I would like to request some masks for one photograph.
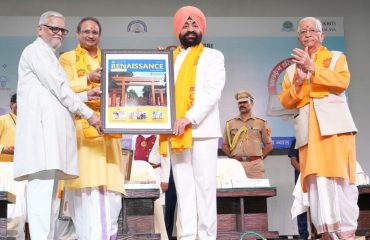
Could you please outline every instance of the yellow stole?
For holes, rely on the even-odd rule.
[[[92,69],[87,57],[88,55],[88,51],[80,46],[80,44],[78,44],[75,50],[76,60],[76,65],[77,75],[79,78],[84,76],[92,71]],[[87,120],[82,120],[83,130],[84,136],[87,138],[92,138],[99,137],[102,135],[98,133],[96,129],[89,124]],[[99,117],[100,115],[100,100],[92,100],[94,101],[90,101],[86,102],[86,105],[90,107]],[[100,83],[93,83],[93,82],[89,84],[89,89],[94,89],[92,88],[100,87]],[[101,64],[101,52],[100,48],[97,48],[97,56],[99,63],[100,66]],[[114,138],[120,138],[123,136],[120,134],[104,134],[107,136]]]
[[[176,119],[183,118],[188,110],[193,106],[194,99],[195,93],[195,87],[196,73],[198,61],[201,54],[204,48],[204,44],[199,44],[191,49],[189,53],[186,56],[182,64],[177,77],[175,87]],[[185,129],[184,134],[180,136],[172,135],[160,135],[160,151],[162,155],[167,156],[167,149],[168,137],[171,144],[171,149],[174,151],[183,151],[181,150],[192,148],[192,127],[190,123]],[[179,45],[174,52],[173,59],[174,57],[174,63],[181,49]]]
[[[322,68],[329,69],[332,59],[333,55],[333,53],[326,48],[322,46],[321,46],[315,55],[314,60],[315,68],[320,67],[318,68]],[[328,87],[316,84],[311,84],[310,89],[310,97],[317,98],[321,98],[329,95],[329,92]],[[312,79],[315,76],[311,76]]]

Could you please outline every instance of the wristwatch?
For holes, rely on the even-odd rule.
[[[241,159],[243,161],[247,161],[248,159],[248,157],[246,156],[242,156]]]

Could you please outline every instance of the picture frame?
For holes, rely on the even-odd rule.
[[[175,120],[174,77],[173,72],[173,60],[172,51],[168,50],[102,50],[102,70],[101,84],[102,94],[100,110],[104,133],[147,134],[172,134]]]

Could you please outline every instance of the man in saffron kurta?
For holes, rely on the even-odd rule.
[[[201,41],[206,29],[206,20],[204,14],[197,8],[190,6],[179,8],[174,17],[174,31],[181,43],[174,52],[175,91],[176,99],[176,121],[174,125],[174,135],[170,135],[170,153],[178,199],[179,230],[178,239],[216,239],[217,232],[216,187],[217,156],[218,138],[222,136],[219,118],[218,102],[221,97],[221,93],[225,83],[224,57],[220,51],[204,47]],[[161,140],[161,154],[167,149]]]
[[[349,87],[350,78],[346,58],[342,53],[327,50],[322,44],[323,37],[321,21],[310,17],[302,19],[299,23],[299,40],[305,49],[294,49],[292,54],[294,65],[288,68],[283,81],[283,88],[279,99],[285,108],[299,108],[299,115],[295,116],[295,122],[297,141],[296,146],[299,150],[302,185],[304,191],[308,191],[312,220],[319,233],[324,233],[334,239],[339,238],[354,239],[357,226],[358,210],[357,203],[358,193],[355,185],[355,168],[356,164],[355,145],[355,132],[357,131],[348,108],[344,91]]]
[[[122,156],[120,140],[121,135],[113,135],[107,134],[99,135],[90,128],[85,120],[81,119],[76,119],[76,124],[79,166],[80,171],[79,178],[71,180],[65,182],[66,193],[69,197],[72,213],[72,218],[75,224],[77,234],[79,239],[106,239],[115,238],[118,230],[117,220],[121,207],[121,194],[125,194],[124,187],[124,176],[123,169],[120,167],[122,162]],[[101,66],[101,52],[98,46],[101,33],[101,26],[98,20],[90,17],[86,17],[81,20],[78,25],[76,34],[79,40],[79,43],[76,49],[65,53],[60,56],[60,62],[67,74],[71,88],[76,92],[81,92],[99,86],[100,82]],[[99,114],[100,104],[100,100],[87,102],[88,106]],[[103,203],[98,199],[102,198],[106,201]],[[89,205],[94,207],[88,208]]]

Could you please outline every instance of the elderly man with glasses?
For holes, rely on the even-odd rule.
[[[304,191],[308,192],[311,217],[313,223],[319,233],[325,233],[324,237],[332,239],[355,239],[359,210],[357,205],[358,193],[355,183],[356,173],[355,135],[357,131],[346,100],[345,90],[349,87],[350,76],[345,55],[336,51],[330,51],[322,45],[324,38],[321,21],[311,16],[300,20],[298,29],[299,39],[303,49],[295,48],[292,54],[294,64],[288,68],[282,84],[282,91],[280,95],[280,100],[283,106],[290,109],[296,108],[299,113],[294,119],[296,134],[296,143],[295,148],[299,150],[301,177],[301,184]]]
[[[19,64],[17,98],[17,119],[14,164],[14,170],[15,180],[28,180],[27,193],[27,208],[31,239],[53,239],[58,207],[56,201],[59,179],[77,178],[78,174],[77,148],[73,115],[78,115],[85,119],[100,132],[102,128],[98,115],[83,103],[82,99],[95,98],[98,93],[94,91],[90,91],[77,95],[70,89],[66,75],[55,54],[56,50],[61,46],[67,33],[64,17],[60,13],[49,11],[41,15],[37,29],[38,38],[24,49]]]
[[[124,175],[122,165],[122,153],[120,139],[122,134],[99,134],[91,127],[85,119],[76,118],[77,141],[80,176],[76,179],[65,181],[66,197],[69,204],[72,219],[75,225],[78,239],[116,239],[118,228],[117,220],[121,209],[122,194],[124,194]],[[79,42],[76,48],[61,55],[59,60],[67,74],[71,88],[76,92],[80,92],[95,88],[100,86],[101,72],[101,51],[99,45],[102,28],[98,19],[91,17],[85,17],[78,23],[76,35]],[[98,114],[100,114],[100,99],[86,102],[86,104]]]

